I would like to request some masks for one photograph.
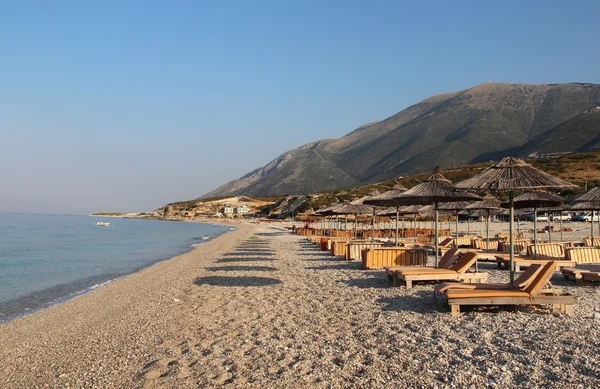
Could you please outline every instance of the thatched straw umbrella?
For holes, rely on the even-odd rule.
[[[501,210],[501,201],[494,197],[490,195],[486,195],[482,200],[474,203],[468,206],[467,209],[472,210],[478,210],[482,212],[482,216],[486,217],[486,247],[489,247],[489,217],[495,213],[492,211],[497,211]]]
[[[577,210],[587,210],[591,211],[591,233],[592,245],[594,236],[593,233],[593,225],[594,211],[600,210],[600,187],[594,187],[587,192],[574,198],[575,204],[570,209]],[[600,228],[600,219],[599,221],[599,230]]]
[[[600,202],[593,202],[589,201],[587,202],[577,202],[570,207],[571,210],[582,211],[591,211],[591,216],[590,233],[593,245],[594,233],[594,229],[593,225],[594,221],[594,211],[600,211]],[[599,221],[599,230],[600,228],[600,219]]]
[[[545,212],[547,212],[548,216],[548,222],[547,220],[548,230],[548,243],[552,243],[552,228],[550,223],[551,221],[551,213],[553,216],[554,212],[559,212],[560,215],[562,215],[562,211],[569,208],[569,207],[563,204],[561,205],[563,206],[553,207],[547,207],[541,208],[538,210]],[[560,228],[560,242],[564,241],[563,240],[563,222],[562,217],[559,218]]]
[[[371,214],[373,207],[368,205],[347,203],[336,209],[332,211],[337,214],[344,215],[355,215],[354,238],[356,238],[357,230],[357,220],[359,214]]]
[[[415,215],[414,225],[415,231],[415,236],[414,238],[416,242],[416,215],[419,214],[419,209],[415,205],[411,207],[400,207],[392,208],[394,207],[386,208],[377,214],[381,216],[386,216],[394,218],[401,216],[403,221],[405,215]],[[402,237],[404,238],[404,228]],[[396,237],[396,242],[398,241]],[[396,224],[397,226],[397,219]],[[395,230],[398,231],[398,229]]]
[[[449,211],[453,211],[455,212],[456,220],[456,237],[458,240],[458,236],[459,230],[458,231],[459,219],[459,211],[466,209],[470,204],[468,202],[464,201],[456,201],[452,202],[449,202],[441,204],[438,208],[440,210]]]
[[[408,190],[399,183],[396,183],[393,188],[381,194],[370,199],[365,200],[363,203],[367,205],[388,207],[392,206],[396,206],[397,212],[400,204],[395,203],[395,199],[401,194]],[[396,232],[395,241],[396,247],[398,244],[398,225],[399,211],[396,214]]]
[[[548,193],[539,191],[532,191],[521,194],[513,199],[513,205],[515,209],[529,208],[533,208],[534,214],[534,260],[537,254],[537,210],[541,207],[554,207],[562,204],[562,199]],[[507,208],[509,207],[509,203],[502,203],[502,207]]]
[[[514,191],[519,190],[531,190],[552,189],[575,188],[576,186],[564,180],[552,176],[535,168],[522,160],[512,157],[505,157],[499,162],[487,168],[477,175],[471,178],[458,183],[455,187],[467,190],[481,190],[501,192],[508,192],[509,196],[509,211],[510,261],[510,286],[514,289],[514,238],[513,233],[514,211]]]
[[[442,202],[480,200],[481,197],[471,193],[457,191],[451,184],[451,182],[442,175],[440,167],[438,165],[434,170],[432,175],[425,181],[419,184],[407,191],[399,195],[395,200],[397,205],[420,205],[433,204],[435,216],[435,262],[437,267],[439,257],[438,226],[438,204]]]
[[[362,205],[365,201],[370,200],[379,195],[381,193],[377,190],[373,190],[369,195],[361,198],[352,202],[351,204],[358,205]],[[374,241],[375,233],[375,222],[376,210],[374,206],[371,206],[372,210],[372,234],[371,239],[372,243]]]
[[[315,214],[323,216],[328,217],[338,216],[334,211],[343,205],[338,203],[337,204],[333,204],[324,208],[315,211]],[[346,223],[347,225],[347,221],[346,219]]]

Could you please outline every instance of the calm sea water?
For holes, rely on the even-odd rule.
[[[129,274],[162,260],[187,252],[193,247],[229,230],[229,228],[207,224],[109,218],[105,219],[83,216],[0,213],[0,323],[69,299],[93,289],[124,275]],[[96,221],[110,221],[111,227],[95,226]]]

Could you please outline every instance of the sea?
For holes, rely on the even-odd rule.
[[[115,280],[161,261],[187,252],[230,230],[230,227],[201,223],[93,217],[84,216],[9,213],[0,213],[0,323],[61,303],[107,284]],[[97,221],[110,222],[108,227],[95,226]]]

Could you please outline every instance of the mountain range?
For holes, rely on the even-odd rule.
[[[433,96],[407,108],[384,120],[367,124],[338,139],[329,139],[314,141],[284,153],[266,165],[205,194],[202,198],[237,195],[270,195],[312,193],[324,190],[341,189],[382,181],[399,176],[429,171],[438,164],[445,168],[467,164],[495,160],[508,155],[526,157],[535,154],[559,153],[600,149],[600,85],[579,83],[538,85],[488,82],[465,90]]]

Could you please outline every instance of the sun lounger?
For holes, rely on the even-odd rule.
[[[388,267],[405,266],[414,267],[418,266],[422,267],[427,264],[427,251],[422,248],[392,247],[366,247],[361,253],[363,269],[378,269]]]
[[[581,277],[581,278],[586,286],[591,286],[599,282],[600,282],[600,271],[588,271],[580,273]]]
[[[470,283],[444,282],[437,285],[434,290],[434,297],[436,293],[444,293],[448,290],[453,289],[465,289],[469,290],[484,289],[509,289],[511,284],[500,284],[478,283]],[[519,277],[515,279],[515,289],[522,289],[529,285],[535,278],[542,268],[542,265],[536,264],[528,267]]]
[[[392,275],[395,284],[408,288],[412,288],[413,281],[459,281],[472,282],[476,281],[481,282],[487,280],[487,273],[468,273],[468,269],[477,262],[477,253],[467,253],[463,255],[454,263],[447,268],[436,268],[424,267],[408,268],[397,270],[392,270],[387,273]]]
[[[515,271],[520,271],[520,268],[529,266],[533,264],[544,264],[549,261],[553,261],[556,262],[556,271],[560,271],[561,268],[574,266],[575,262],[567,258],[566,259],[565,248],[562,243],[539,243],[537,246],[537,252],[535,258],[535,260],[533,255],[535,250],[534,244],[527,247],[527,256],[520,256],[515,255]],[[509,268],[510,259],[509,254],[499,254],[495,256],[498,268],[510,269]]]
[[[475,306],[498,305],[551,305],[556,308],[569,315],[573,315],[573,309],[575,302],[575,298],[573,295],[559,291],[552,291],[544,290],[544,286],[549,282],[554,272],[556,266],[554,261],[549,261],[542,268],[531,283],[522,289],[478,289],[472,290],[450,289],[446,291],[447,301],[451,308],[452,316],[456,317],[460,315],[460,307],[466,305]]]
[[[600,237],[594,237],[593,242],[591,237],[586,237],[583,239],[584,245],[584,246],[589,247],[591,247],[600,246]]]
[[[600,247],[574,247],[566,249],[566,255],[567,259],[572,261],[576,264],[591,265],[600,265]],[[582,278],[581,273],[588,272],[592,272],[592,270],[583,268],[571,267],[562,267],[561,272],[566,280],[571,280],[575,281]]]
[[[438,263],[438,268],[443,268],[448,269],[459,257],[459,250],[456,248],[452,248],[445,253],[440,259]],[[398,271],[406,269],[413,269],[415,266],[387,266],[383,268],[386,272],[389,281],[395,283],[395,286],[399,286],[398,285],[397,277],[393,277]],[[426,268],[435,268],[433,267],[427,267],[423,266],[421,269]]]

